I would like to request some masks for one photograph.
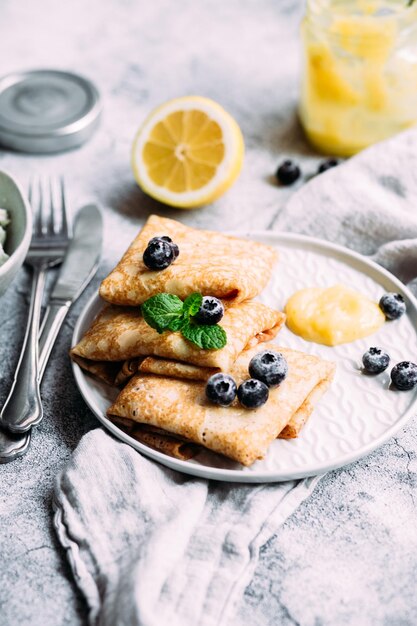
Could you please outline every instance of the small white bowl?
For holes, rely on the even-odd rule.
[[[10,223],[6,228],[7,235],[4,248],[9,258],[4,264],[0,266],[0,296],[2,296],[22,265],[27,254],[31,239],[32,233],[32,212],[26,195],[17,181],[8,173],[4,171],[0,171],[0,208],[4,208],[8,211],[10,219]]]

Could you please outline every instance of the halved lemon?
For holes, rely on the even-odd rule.
[[[237,178],[243,162],[244,146],[242,134],[236,120],[217,103],[210,99],[196,96],[188,96],[169,101],[154,110],[139,130],[134,141],[132,151],[132,166],[135,178],[142,189],[151,196],[160,201],[169,205],[182,208],[192,208],[212,202],[225,192]]]

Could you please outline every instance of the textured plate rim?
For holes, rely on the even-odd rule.
[[[270,471],[266,472],[248,472],[200,465],[170,457],[148,447],[132,438],[107,419],[91,397],[88,377],[76,363],[72,362],[73,374],[79,390],[86,404],[106,429],[121,440],[145,455],[172,469],[201,478],[206,478],[220,481],[250,483],[280,482],[319,475],[348,465],[369,454],[382,445],[401,429],[414,414],[417,403],[417,398],[397,421],[379,436],[357,450],[338,457],[337,461],[327,461],[305,469],[283,472]],[[359,266],[359,271],[367,270],[391,283],[405,297],[415,310],[417,316],[417,300],[406,286],[388,270],[362,255],[343,246],[317,238],[298,234],[260,230],[251,232],[233,232],[232,235],[263,241],[270,239],[275,245],[281,243],[296,247],[303,244],[322,253],[328,251],[351,265],[353,261]],[[81,312],[73,331],[72,345],[76,345],[81,337],[84,322],[91,310],[103,302],[97,292],[90,297]]]

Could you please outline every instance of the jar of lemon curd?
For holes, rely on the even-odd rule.
[[[316,0],[307,0],[307,10],[302,24],[303,62],[300,104],[300,118],[308,138],[314,146],[323,152],[343,156],[349,156],[414,124],[417,120],[417,0]]]

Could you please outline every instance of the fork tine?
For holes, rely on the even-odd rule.
[[[51,234],[55,234],[59,232],[59,223],[57,223],[56,204],[54,199],[53,178],[49,176],[48,181],[48,187],[49,205],[48,228],[48,232]]]
[[[37,212],[35,211],[34,204],[34,189],[35,183],[33,175],[29,180],[28,193],[28,198],[32,213],[33,219],[32,233],[34,234],[36,233],[37,223]]]
[[[62,177],[33,176],[30,180],[28,191],[28,197],[30,201],[34,218],[32,241],[43,239],[43,246],[48,238],[57,241],[64,242],[72,237],[71,221],[68,216],[64,181]]]
[[[38,176],[33,179],[32,188],[32,200],[33,222],[33,232],[34,236],[39,237],[43,234],[42,225],[43,201],[42,190],[42,183],[41,178]]]
[[[39,176],[39,210],[38,214],[39,226],[39,230],[38,232],[42,235],[46,235],[48,232],[48,213],[49,207],[47,195],[49,195],[45,191],[45,181]]]
[[[66,220],[66,215],[64,218],[64,206],[62,200],[62,194],[60,178],[56,177],[51,177],[49,181],[50,198],[52,214],[53,214],[53,234],[65,237],[69,226],[64,224],[64,220]]]
[[[68,218],[68,212],[66,199],[65,186],[63,177],[61,175],[60,180],[60,185],[61,205],[62,217],[61,228],[62,234],[66,237],[71,237],[71,229]]]
[[[38,233],[40,233],[40,222],[39,199],[39,193],[36,192],[39,187],[39,182],[37,177],[33,175],[30,179],[29,183],[28,192],[28,197],[29,203],[31,207],[33,218],[33,229],[32,227],[33,236],[37,236]]]
[[[33,211],[32,203],[33,201],[33,178],[32,176],[29,180],[28,191],[28,200],[30,205]]]

